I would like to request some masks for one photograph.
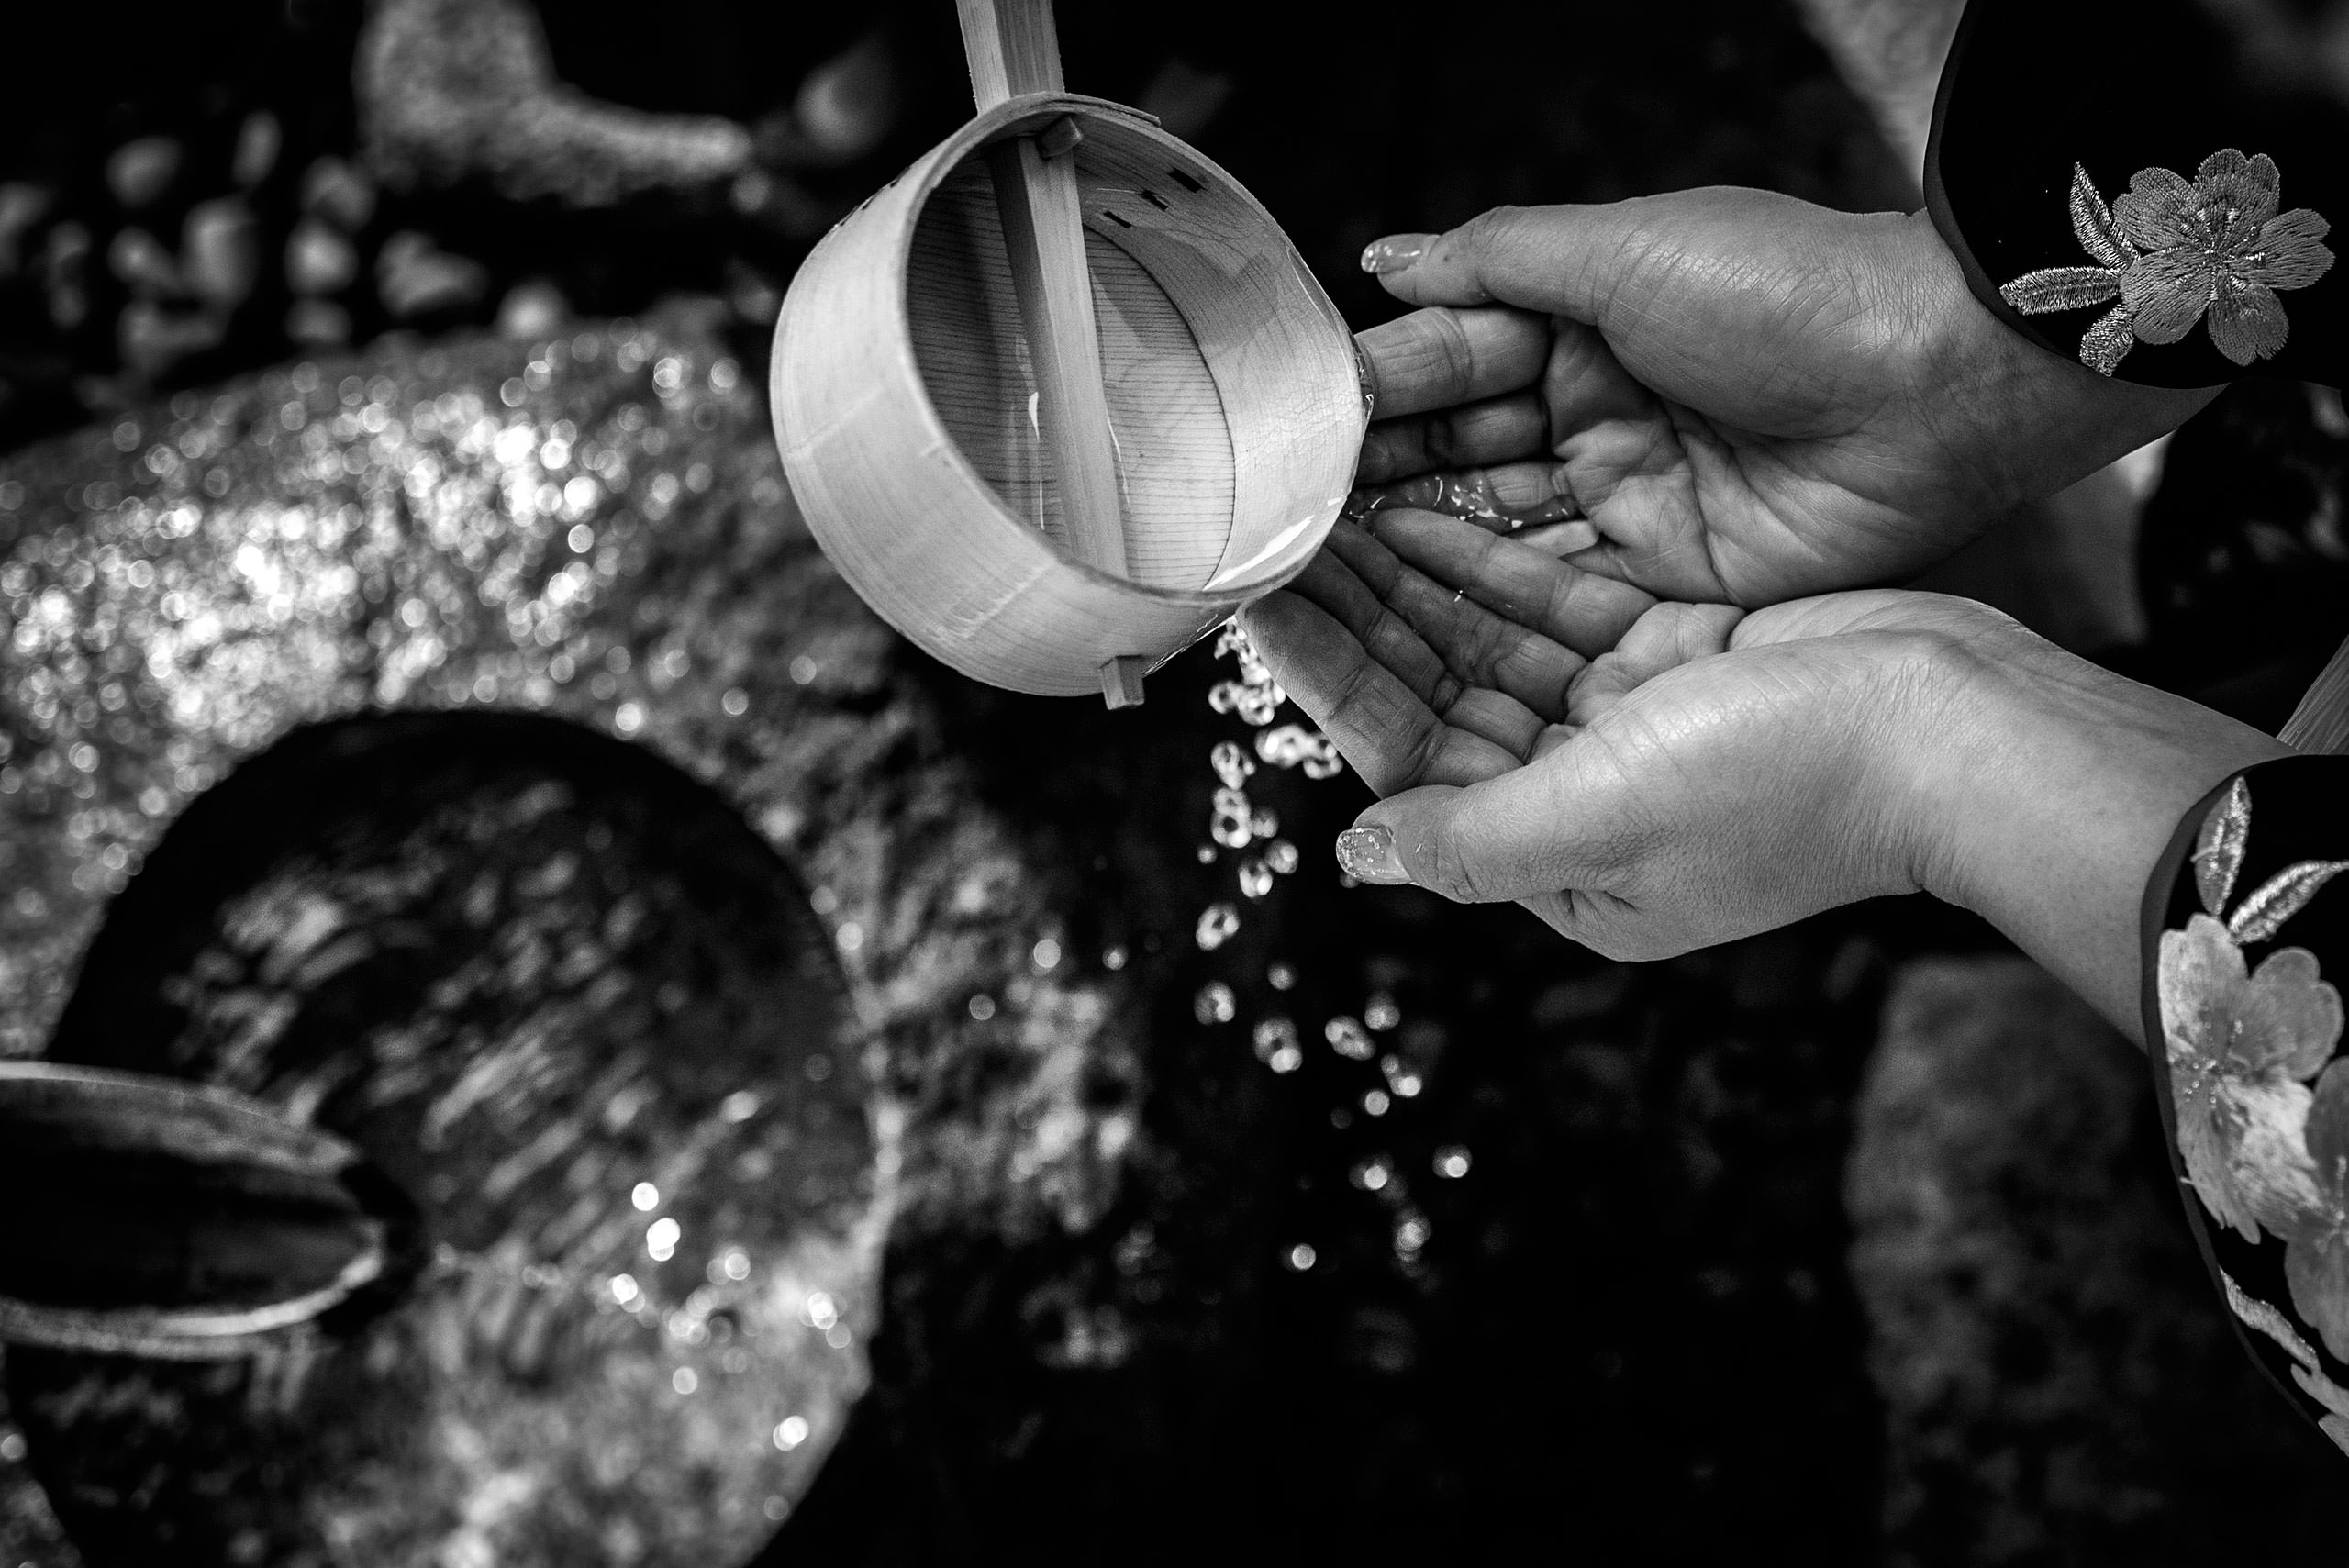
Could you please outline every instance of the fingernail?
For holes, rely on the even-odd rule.
[[[1373,242],[1364,249],[1360,260],[1362,270],[1375,276],[1400,272],[1413,265],[1424,256],[1434,237],[1424,234],[1408,234],[1385,238]]]
[[[1336,840],[1336,855],[1343,871],[1360,881],[1386,885],[1408,882],[1408,875],[1396,852],[1393,831],[1386,827],[1375,825],[1348,828]]]

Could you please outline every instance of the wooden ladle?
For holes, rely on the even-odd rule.
[[[829,557],[874,608],[921,648],[974,679],[1040,695],[1102,694],[1113,707],[1140,702],[1144,673],[1302,569],[1324,539],[1348,492],[1366,419],[1351,335],[1272,216],[1227,173],[1136,109],[1064,91],[1048,0],[958,0],[977,116],[846,217],[803,262],[780,316],[771,373],[775,433],[794,496]]]

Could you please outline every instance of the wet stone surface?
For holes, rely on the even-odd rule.
[[[891,640],[830,573],[785,499],[761,407],[722,348],[695,334],[620,325],[549,343],[395,346],[342,364],[302,365],[39,447],[0,468],[0,1050],[38,1051],[57,1019],[106,905],[190,803],[302,724],[375,708],[453,712],[524,708],[649,749],[713,784],[809,885],[824,939],[854,981],[852,1042],[879,1043],[850,1064],[880,1087],[851,1097],[873,1157],[819,1169],[831,1195],[877,1222],[853,1238],[868,1255],[826,1265],[867,1284],[878,1243],[876,1191],[911,1218],[947,1214],[1017,1236],[1084,1226],[1114,1192],[1132,1139],[1130,1034],[1118,1023],[1116,983],[1073,959],[1039,966],[1036,945],[1058,927],[1022,840],[978,798],[968,768],[947,753],[934,707]],[[217,889],[217,950],[154,995],[203,1021],[173,1065],[246,1076],[299,1101],[301,1073],[271,1054],[304,992],[291,978],[335,947],[321,910],[340,909],[368,945],[405,925],[458,951],[470,906],[456,895],[453,846],[506,814],[527,826],[529,790],[284,865],[265,859],[247,884]],[[389,1099],[451,1086],[434,1074],[535,1051],[608,1068],[626,1056],[613,1020],[641,1002],[658,1014],[712,978],[675,952],[607,962],[623,991],[583,1010],[562,999],[584,983],[577,939],[600,930],[608,942],[622,882],[568,906],[545,878],[596,857],[596,817],[569,823],[502,884],[539,887],[547,908],[489,926],[519,946],[478,973],[458,966],[384,1005],[427,1080]],[[39,1461],[67,1507],[120,1479],[76,1468],[55,1411]],[[771,1529],[788,1454],[766,1447],[752,1533],[737,1518],[733,1556]],[[494,1515],[496,1480],[412,1503]],[[466,1184],[464,1160],[417,1173],[424,1195],[454,1203]],[[506,1140],[553,1132],[569,1112],[521,1101]],[[836,1322],[859,1360],[874,1304],[842,1292]],[[692,1147],[691,1121],[668,1123],[655,1165]],[[789,1446],[819,1454],[838,1428],[835,1417]],[[65,1380],[52,1366],[14,1380],[54,1391]],[[492,1234],[479,1249],[495,1268],[546,1261],[504,1258]],[[288,1406],[290,1432],[333,1403]],[[647,1447],[647,1468],[683,1463],[677,1452]],[[585,1142],[608,1160],[613,1139],[591,1129]],[[461,1029],[469,996],[488,1025]]]
[[[863,1383],[886,1184],[877,1182],[859,1042],[830,940],[785,866],[719,797],[642,751],[547,720],[484,714],[370,718],[301,731],[184,815],[109,917],[49,1052],[54,1059],[218,1083],[350,1138],[423,1209],[426,1244],[389,1286],[228,1364],[174,1364],[17,1349],[8,1362],[12,1406],[66,1523],[97,1561],[437,1563],[741,1559],[805,1488]]]

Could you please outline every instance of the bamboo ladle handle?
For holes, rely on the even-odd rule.
[[[1068,549],[1080,562],[1121,578],[1128,575],[1125,528],[1119,486],[1117,453],[1108,417],[1074,158],[1075,126],[1064,120],[1040,138],[1022,137],[996,143],[986,151],[1038,393],[1038,420],[1058,484]],[[975,103],[982,113],[1012,97],[1064,91],[1051,0],[957,0]],[[1104,696],[1112,708],[1141,703],[1143,659],[1118,657],[1101,666]]]

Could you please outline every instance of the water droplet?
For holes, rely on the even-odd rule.
[[[1269,1062],[1276,1052],[1297,1046],[1298,1038],[1295,1024],[1286,1017],[1275,1015],[1260,1019],[1254,1027],[1252,1033],[1253,1047],[1259,1059]]]
[[[1399,1218],[1394,1229],[1394,1245],[1397,1255],[1408,1260],[1416,1256],[1425,1247],[1431,1234],[1431,1226],[1424,1217],[1415,1212],[1408,1212]]]
[[[1405,1063],[1397,1056],[1389,1055],[1381,1059],[1380,1066],[1389,1087],[1397,1098],[1416,1097],[1421,1091],[1425,1084],[1419,1072]]]
[[[1218,851],[1212,844],[1202,844],[1197,847],[1196,855],[1200,864],[1211,864],[1217,857]]]
[[[1217,843],[1231,850],[1247,847],[1254,834],[1254,823],[1257,816],[1244,792],[1236,788],[1222,788],[1215,793],[1209,835]]]
[[[1350,1059],[1366,1061],[1376,1055],[1375,1045],[1358,1020],[1348,1015],[1341,1015],[1328,1021],[1324,1030],[1326,1041],[1341,1055]]]
[[[1372,1089],[1364,1094],[1362,1102],[1365,1113],[1373,1117],[1383,1116],[1390,1106],[1391,1101],[1387,1092],[1378,1089]]]
[[[1273,888],[1275,879],[1274,873],[1263,859],[1251,858],[1241,864],[1237,873],[1238,884],[1242,895],[1252,900],[1260,899],[1267,895]]]
[[[1292,1246],[1286,1254],[1285,1261],[1291,1270],[1300,1273],[1308,1271],[1315,1266],[1319,1254],[1310,1244],[1301,1242]]]
[[[1237,1006],[1236,997],[1230,986],[1223,982],[1216,981],[1204,985],[1196,995],[1194,1008],[1196,1018],[1202,1025],[1219,1025],[1230,1022],[1236,1017]]]
[[[689,1396],[696,1392],[698,1385],[697,1373],[690,1367],[679,1367],[674,1373],[672,1378],[673,1388],[679,1396]]]
[[[1198,917],[1195,933],[1197,944],[1202,951],[1213,951],[1223,945],[1240,928],[1241,921],[1237,910],[1228,903],[1218,903],[1208,906]]]
[[[1399,1007],[1390,994],[1381,991],[1373,994],[1366,1003],[1362,1019],[1372,1031],[1383,1032],[1393,1029],[1402,1020]]]
[[[807,1440],[810,1431],[809,1422],[803,1417],[796,1415],[785,1418],[774,1429],[773,1439],[775,1448],[787,1451],[798,1446]]]
[[[1211,752],[1211,764],[1221,784],[1228,789],[1237,790],[1243,786],[1246,779],[1255,772],[1254,764],[1237,742],[1227,740],[1217,742]]]
[[[1449,1179],[1459,1179],[1468,1173],[1472,1163],[1470,1152],[1464,1146],[1454,1144],[1441,1147],[1434,1153],[1433,1167],[1437,1175]]]
[[[1044,938],[1036,942],[1031,951],[1031,960],[1037,969],[1050,971],[1057,966],[1063,955],[1061,944],[1055,939]]]
[[[1297,977],[1294,967],[1284,962],[1275,962],[1269,966],[1267,972],[1267,982],[1275,991],[1284,992],[1293,989]]]
[[[1208,694],[1209,706],[1218,713],[1236,713],[1246,723],[1259,728],[1270,724],[1286,696],[1236,621],[1226,623],[1215,649],[1215,656],[1235,655],[1240,667],[1240,679],[1219,683]]]
[[[1386,1187],[1392,1176],[1392,1172],[1386,1160],[1382,1157],[1366,1161],[1355,1166],[1350,1175],[1354,1185],[1367,1191],[1377,1192]]]
[[[1295,844],[1284,840],[1274,841],[1265,851],[1264,862],[1276,875],[1289,875],[1297,870],[1300,861],[1299,851]]]
[[[633,1277],[627,1273],[619,1273],[611,1277],[607,1284],[612,1298],[622,1307],[629,1307],[637,1301],[641,1294],[640,1288]]]
[[[1262,732],[1255,740],[1258,758],[1269,765],[1285,769],[1298,768],[1309,778],[1324,779],[1342,771],[1342,761],[1334,743],[1328,737],[1290,723]]]
[[[968,1012],[974,1020],[985,1022],[993,1018],[996,1011],[996,1004],[992,996],[983,993],[973,995],[967,1004]]]
[[[653,1183],[647,1181],[636,1184],[631,1192],[631,1204],[640,1211],[648,1212],[659,1207],[661,1200],[660,1191]]]
[[[1113,945],[1104,950],[1101,961],[1104,968],[1111,972],[1121,971],[1127,964],[1130,956],[1127,949],[1121,945]]]

